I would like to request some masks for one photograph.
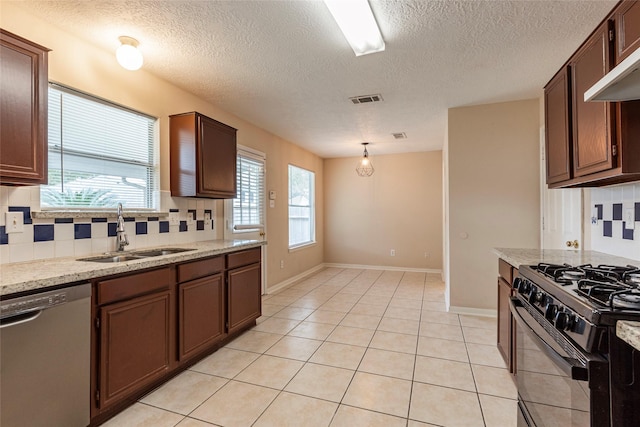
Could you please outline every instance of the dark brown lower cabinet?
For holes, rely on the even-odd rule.
[[[500,277],[498,280],[498,300],[497,343],[498,349],[509,368],[511,359],[511,316],[509,304],[511,293],[511,286],[505,280]]]
[[[228,271],[228,296],[227,300],[228,312],[228,333],[232,333],[255,321],[261,314],[261,268],[260,263],[257,263]]]
[[[216,274],[211,276],[179,284],[179,357],[181,361],[199,353],[225,337],[224,285],[224,274]]]

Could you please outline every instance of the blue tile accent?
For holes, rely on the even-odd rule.
[[[32,221],[30,211],[30,207],[23,207],[9,206],[8,209],[9,212],[22,212],[23,214],[23,223],[26,224],[32,224]]]
[[[117,223],[116,223],[111,222],[107,224],[108,228],[107,229],[107,236],[110,237],[115,237],[117,234],[116,230],[117,226]]]
[[[93,223],[105,223],[107,222],[107,218],[105,216],[104,218],[100,217],[98,218],[92,218],[91,221]]]
[[[179,230],[180,232],[184,232],[188,231],[187,221],[180,221]]]
[[[136,222],[136,235],[140,235],[147,234],[147,222]]]
[[[633,229],[629,230],[625,228],[625,222],[623,222],[622,225],[622,233],[623,239],[630,240],[634,240],[634,231]]]
[[[55,218],[54,221],[54,223],[59,224],[73,223],[73,218]]]
[[[74,224],[74,238],[77,239],[90,239],[91,237],[91,224],[86,223],[83,223],[79,224]]]
[[[612,221],[603,221],[603,236],[606,237],[612,237]]]
[[[199,230],[204,230],[204,220],[197,220],[196,225],[196,229]]]
[[[170,231],[169,222],[170,221],[160,221],[159,224],[159,232],[162,233],[167,233]]]
[[[127,222],[135,222],[135,217],[124,217],[124,221]]]
[[[4,226],[0,226],[0,245],[4,245],[8,244],[8,235],[6,232],[6,227]]]
[[[598,220],[602,220],[603,218],[603,205],[601,204],[596,204],[595,207],[597,210],[597,218]]]
[[[54,241],[54,224],[35,224],[34,227],[34,242]]]
[[[148,216],[147,221],[159,221],[159,217],[149,217]]]
[[[622,220],[622,209],[623,205],[621,204],[613,204],[613,220]]]
[[[188,215],[192,216],[191,217],[191,219],[196,220],[196,210],[188,210]]]
[[[640,203],[635,203],[635,220],[636,222],[640,221]]]
[[[179,209],[169,209],[169,212],[179,212]]]

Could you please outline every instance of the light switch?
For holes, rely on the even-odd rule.
[[[627,208],[624,213],[624,215],[625,229],[629,230],[633,230],[635,227],[635,212],[633,208]]]
[[[274,200],[270,200],[269,203],[270,208],[274,208],[275,206],[275,202]]]
[[[5,215],[5,223],[6,227],[5,231],[7,234],[12,233],[22,233],[24,229],[23,219],[25,215],[21,212],[7,212]]]

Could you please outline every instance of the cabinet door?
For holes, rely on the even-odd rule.
[[[165,291],[102,307],[100,311],[100,324],[99,399],[99,406],[102,408],[127,397],[164,375],[169,370],[171,341],[170,291]]]
[[[498,278],[498,308],[497,331],[497,346],[509,370],[512,371],[511,366],[511,345],[512,323],[512,317],[510,307],[511,286],[502,278]]]
[[[200,138],[198,158],[199,175],[198,195],[225,198],[236,198],[236,165],[237,159],[236,130],[230,127],[204,116],[199,116],[199,130]]]
[[[612,104],[608,102],[584,102],[584,93],[595,83],[609,71],[611,62],[611,55],[609,33],[610,22],[606,21],[589,39],[570,61],[571,72],[573,121],[573,171],[575,177],[582,176],[610,169],[615,166],[615,160],[612,153],[613,129],[613,114]]]
[[[179,357],[181,361],[206,349],[224,337],[224,313],[223,274],[217,274],[212,276],[180,284],[179,289]]]
[[[47,180],[47,87],[48,83],[47,62],[47,49],[5,31],[0,31],[0,93],[0,153],[0,179],[1,183],[22,184],[46,184]]]
[[[228,271],[227,308],[228,306],[228,332],[231,333],[245,326],[256,319],[261,315],[261,272],[260,263]]]
[[[569,180],[571,176],[571,150],[569,92],[569,76],[567,68],[563,68],[549,83],[545,88],[545,128],[546,136],[545,140],[546,150],[546,180],[548,184]]]
[[[620,63],[628,56],[640,47],[640,1],[625,1],[620,4],[616,13],[616,35],[617,41],[616,64]]]

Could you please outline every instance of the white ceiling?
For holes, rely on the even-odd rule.
[[[386,43],[385,52],[356,57],[322,1],[185,1],[20,1],[19,6],[106,50],[115,51],[120,34],[138,38],[145,61],[143,68],[269,131],[324,157],[358,156],[361,152],[360,141],[371,141],[371,155],[436,150],[443,146],[448,108],[538,97],[544,85],[611,9],[617,0],[583,1],[485,1],[369,0]],[[352,105],[348,97],[380,93],[385,101],[374,104]],[[409,138],[395,141],[390,134],[404,131]]]

